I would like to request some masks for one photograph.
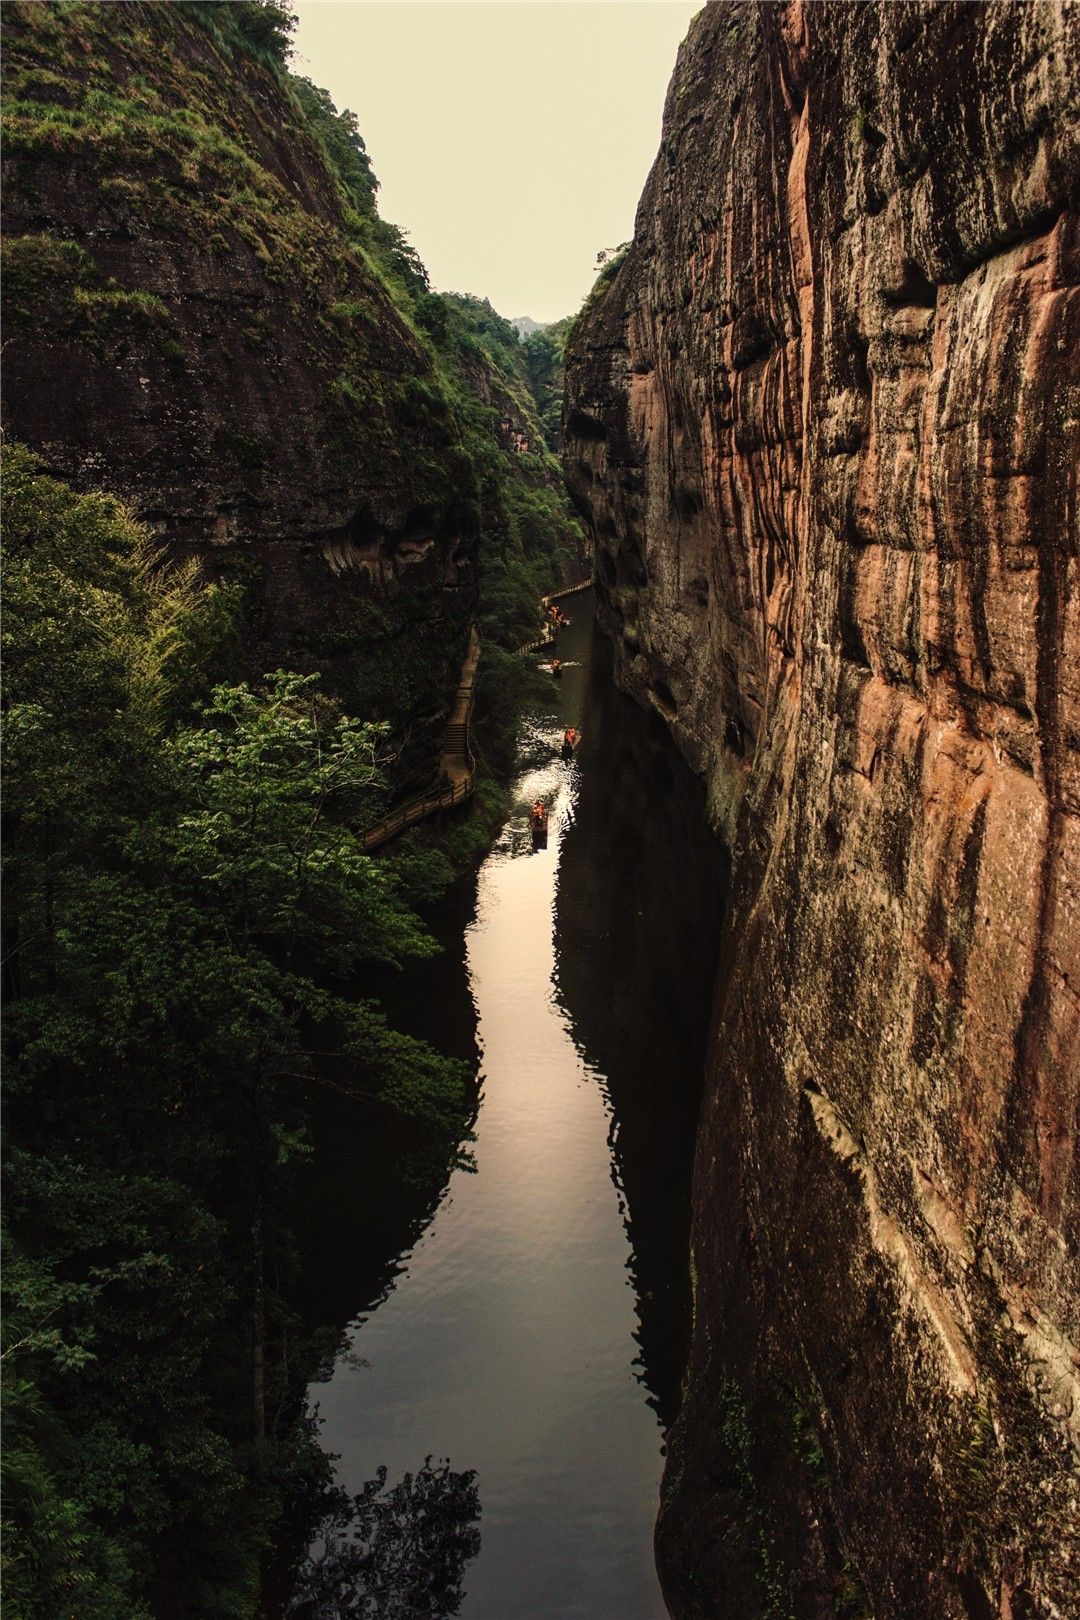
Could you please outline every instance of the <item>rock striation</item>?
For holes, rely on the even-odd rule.
[[[659,1532],[661,1569],[675,1615],[861,1612],[898,1620],[1071,1615],[1080,1612],[1080,1182],[1076,1139],[1080,1082],[1080,572],[1077,517],[1078,13],[1065,4],[793,4],[709,4],[690,27],[668,95],[661,148],[641,201],[633,246],[589,302],[567,353],[566,474],[594,535],[601,602],[623,685],[661,714],[708,789],[711,814],[733,854],[733,889],[695,1169],[696,1316],[686,1400],[672,1439]],[[749,1515],[776,1554],[752,1598],[735,1591],[729,1530]],[[805,1467],[780,1477],[772,1444],[736,1444],[733,1399],[758,1437],[788,1424]]]

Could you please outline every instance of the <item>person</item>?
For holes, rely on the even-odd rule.
[[[546,847],[547,837],[546,807],[541,799],[537,799],[533,805],[530,817],[530,824],[533,848],[538,849]]]
[[[574,727],[569,727],[564,734],[564,740],[570,747],[574,747],[576,742],[576,731]]]
[[[549,614],[554,624],[558,625],[561,616],[559,607],[557,603],[551,603],[549,610]]]
[[[561,674],[561,661],[557,656],[551,659],[551,671],[554,677],[559,677]]]

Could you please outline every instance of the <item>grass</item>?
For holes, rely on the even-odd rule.
[[[36,318],[42,304],[59,293],[66,298],[73,297],[75,289],[89,284],[96,275],[96,266],[90,255],[77,242],[43,235],[6,236],[0,248],[6,313],[9,319],[23,320]]]
[[[28,325],[35,330],[43,323],[64,335],[80,337],[95,353],[149,338],[160,353],[171,342],[172,315],[162,297],[145,290],[96,285],[98,274],[94,260],[79,243],[42,235],[7,237],[2,246],[2,262],[6,314],[12,331]]]
[[[580,309],[568,322],[565,331],[564,348],[572,343],[584,320],[603,299],[630,251],[632,243],[626,243],[613,253],[604,264]]]

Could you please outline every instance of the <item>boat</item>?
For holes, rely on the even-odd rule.
[[[546,807],[538,800],[534,805],[530,814],[530,828],[534,850],[546,847],[547,843],[548,824]]]

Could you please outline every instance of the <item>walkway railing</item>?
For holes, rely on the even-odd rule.
[[[542,650],[553,643],[557,636],[557,626],[545,617],[539,637],[517,647],[516,652],[523,655]],[[553,592],[541,598],[541,606],[546,613],[552,602],[583,592],[591,588],[593,582],[591,578]]]
[[[552,602],[573,595],[581,593],[592,588],[594,582],[591,577],[574,584],[557,590],[542,598],[542,602],[548,605]]]
[[[474,625],[454,701],[445,724],[440,762],[441,784],[399,806],[361,836],[359,842],[365,853],[376,849],[411,826],[431,815],[462,803],[474,794],[476,782],[475,762],[471,750],[470,727],[480,643],[478,632]]]
[[[464,802],[475,790],[475,766],[467,776],[445,788],[433,790],[405,803],[361,836],[359,841],[363,851],[371,851],[431,814]]]

